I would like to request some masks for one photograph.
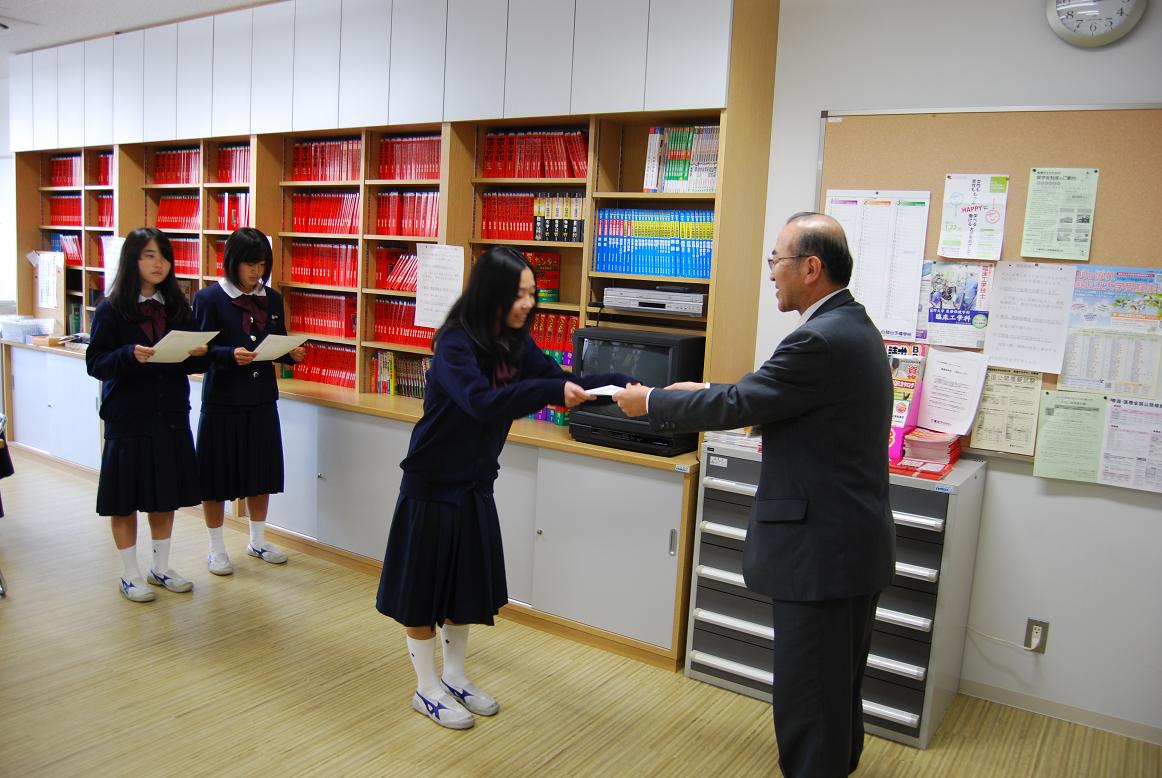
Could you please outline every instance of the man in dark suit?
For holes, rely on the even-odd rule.
[[[846,288],[853,267],[842,226],[829,216],[800,212],[787,222],[768,261],[780,311],[799,311],[800,322],[762,366],[730,386],[686,382],[659,389],[633,385],[613,396],[627,416],[647,415],[652,429],[665,432],[726,429],[761,425],[764,458],[744,549],[744,574],[747,587],[773,598],[773,713],[781,768],[786,776],[841,776],[856,770],[863,746],[861,687],[878,597],[891,580],[894,567],[894,529],[890,506],[887,456],[892,397],[890,372],[880,332]]]

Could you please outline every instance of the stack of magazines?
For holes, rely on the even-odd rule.
[[[906,433],[904,440],[904,456],[898,461],[890,464],[890,472],[937,480],[941,479],[948,473],[959,458],[961,448],[959,436],[952,433],[942,433],[918,427]]]

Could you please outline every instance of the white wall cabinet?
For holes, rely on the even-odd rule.
[[[58,97],[57,48],[52,48],[33,52],[33,115],[34,149],[50,149],[59,148],[58,137]]]
[[[649,111],[725,107],[727,86],[732,10],[732,0],[667,0],[650,4],[644,110]]]
[[[84,361],[79,358],[16,347],[8,347],[12,378],[14,412],[9,439],[45,452],[60,459],[99,471],[102,445],[98,409],[100,383],[88,376]]]
[[[497,506],[504,548],[506,575],[509,599],[531,606],[533,598],[533,566],[537,503],[537,472],[539,448],[509,443],[502,451],[500,475],[494,485],[494,495]]]
[[[272,525],[312,538],[318,538],[317,482],[318,478],[317,455],[318,407],[310,403],[284,399],[279,401],[278,406],[283,442],[284,472],[284,492],[271,495],[270,508],[267,521]]]
[[[447,52],[445,61],[443,121],[463,121],[494,118],[503,116],[505,76],[505,50],[499,46],[481,45],[481,41],[498,41],[507,39],[508,11],[508,0],[449,0],[447,30]]]
[[[569,113],[569,86],[572,78],[575,0],[510,0],[509,7],[504,102],[504,117],[564,115]]]
[[[255,133],[273,133],[290,131],[292,123],[295,4],[293,1],[260,6],[253,9],[251,100],[251,131]]]
[[[10,145],[13,151],[23,151],[32,149],[34,136],[33,121],[33,52],[12,55],[9,62],[9,75]]]
[[[65,148],[79,147],[85,145],[85,43],[80,42],[58,47],[57,73],[58,79],[58,145]]]
[[[177,28],[177,55],[176,86],[178,98],[176,108],[176,138],[199,138],[208,136],[212,133],[213,84],[214,18],[209,17],[178,23]]]
[[[338,112],[341,11],[342,5],[331,0],[297,0],[295,9],[294,32],[292,131],[338,128]]]
[[[444,86],[444,70],[448,8],[447,0],[394,0],[392,8],[392,27],[389,80],[389,122],[394,124],[442,121]]]
[[[646,61],[646,46],[650,8],[650,0],[586,0],[577,5],[575,26],[570,113],[582,114],[639,111],[643,110]],[[617,19],[616,24],[611,24],[609,19]]]
[[[143,116],[143,137],[146,142],[171,140],[177,138],[177,115],[178,93],[177,73],[178,45],[178,25],[170,24],[144,30],[144,94],[149,95],[149,106]]]
[[[13,416],[8,436],[10,440],[47,452],[50,446],[50,429],[47,386],[46,355],[42,352],[9,347],[10,368],[12,376],[12,398]]]
[[[250,133],[251,97],[251,69],[252,10],[245,10],[215,15],[214,22],[211,135],[216,136],[242,135]]]
[[[114,49],[112,36],[84,41],[84,104],[84,144],[88,146],[109,145],[113,143],[113,63]]]
[[[373,126],[387,124],[389,114],[389,79],[391,32],[392,0],[343,0],[339,52],[338,99],[338,127]]]
[[[143,142],[144,102],[144,31],[139,31],[117,34],[113,39],[113,107],[113,142],[119,144]]]

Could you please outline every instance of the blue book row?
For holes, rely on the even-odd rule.
[[[611,209],[598,209],[594,267],[596,272],[604,272],[690,278],[710,278],[713,229],[713,211],[700,209]]]

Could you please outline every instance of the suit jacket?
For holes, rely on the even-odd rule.
[[[718,385],[696,392],[653,390],[648,402],[651,428],[666,432],[725,429],[762,425],[763,458],[757,493],[749,521],[743,564],[747,587],[778,600],[813,601],[872,594],[885,588],[894,573],[894,526],[889,503],[888,443],[892,400],[891,377],[881,335],[846,288],[825,302],[808,321],[787,336],[760,368],[733,385]]]

